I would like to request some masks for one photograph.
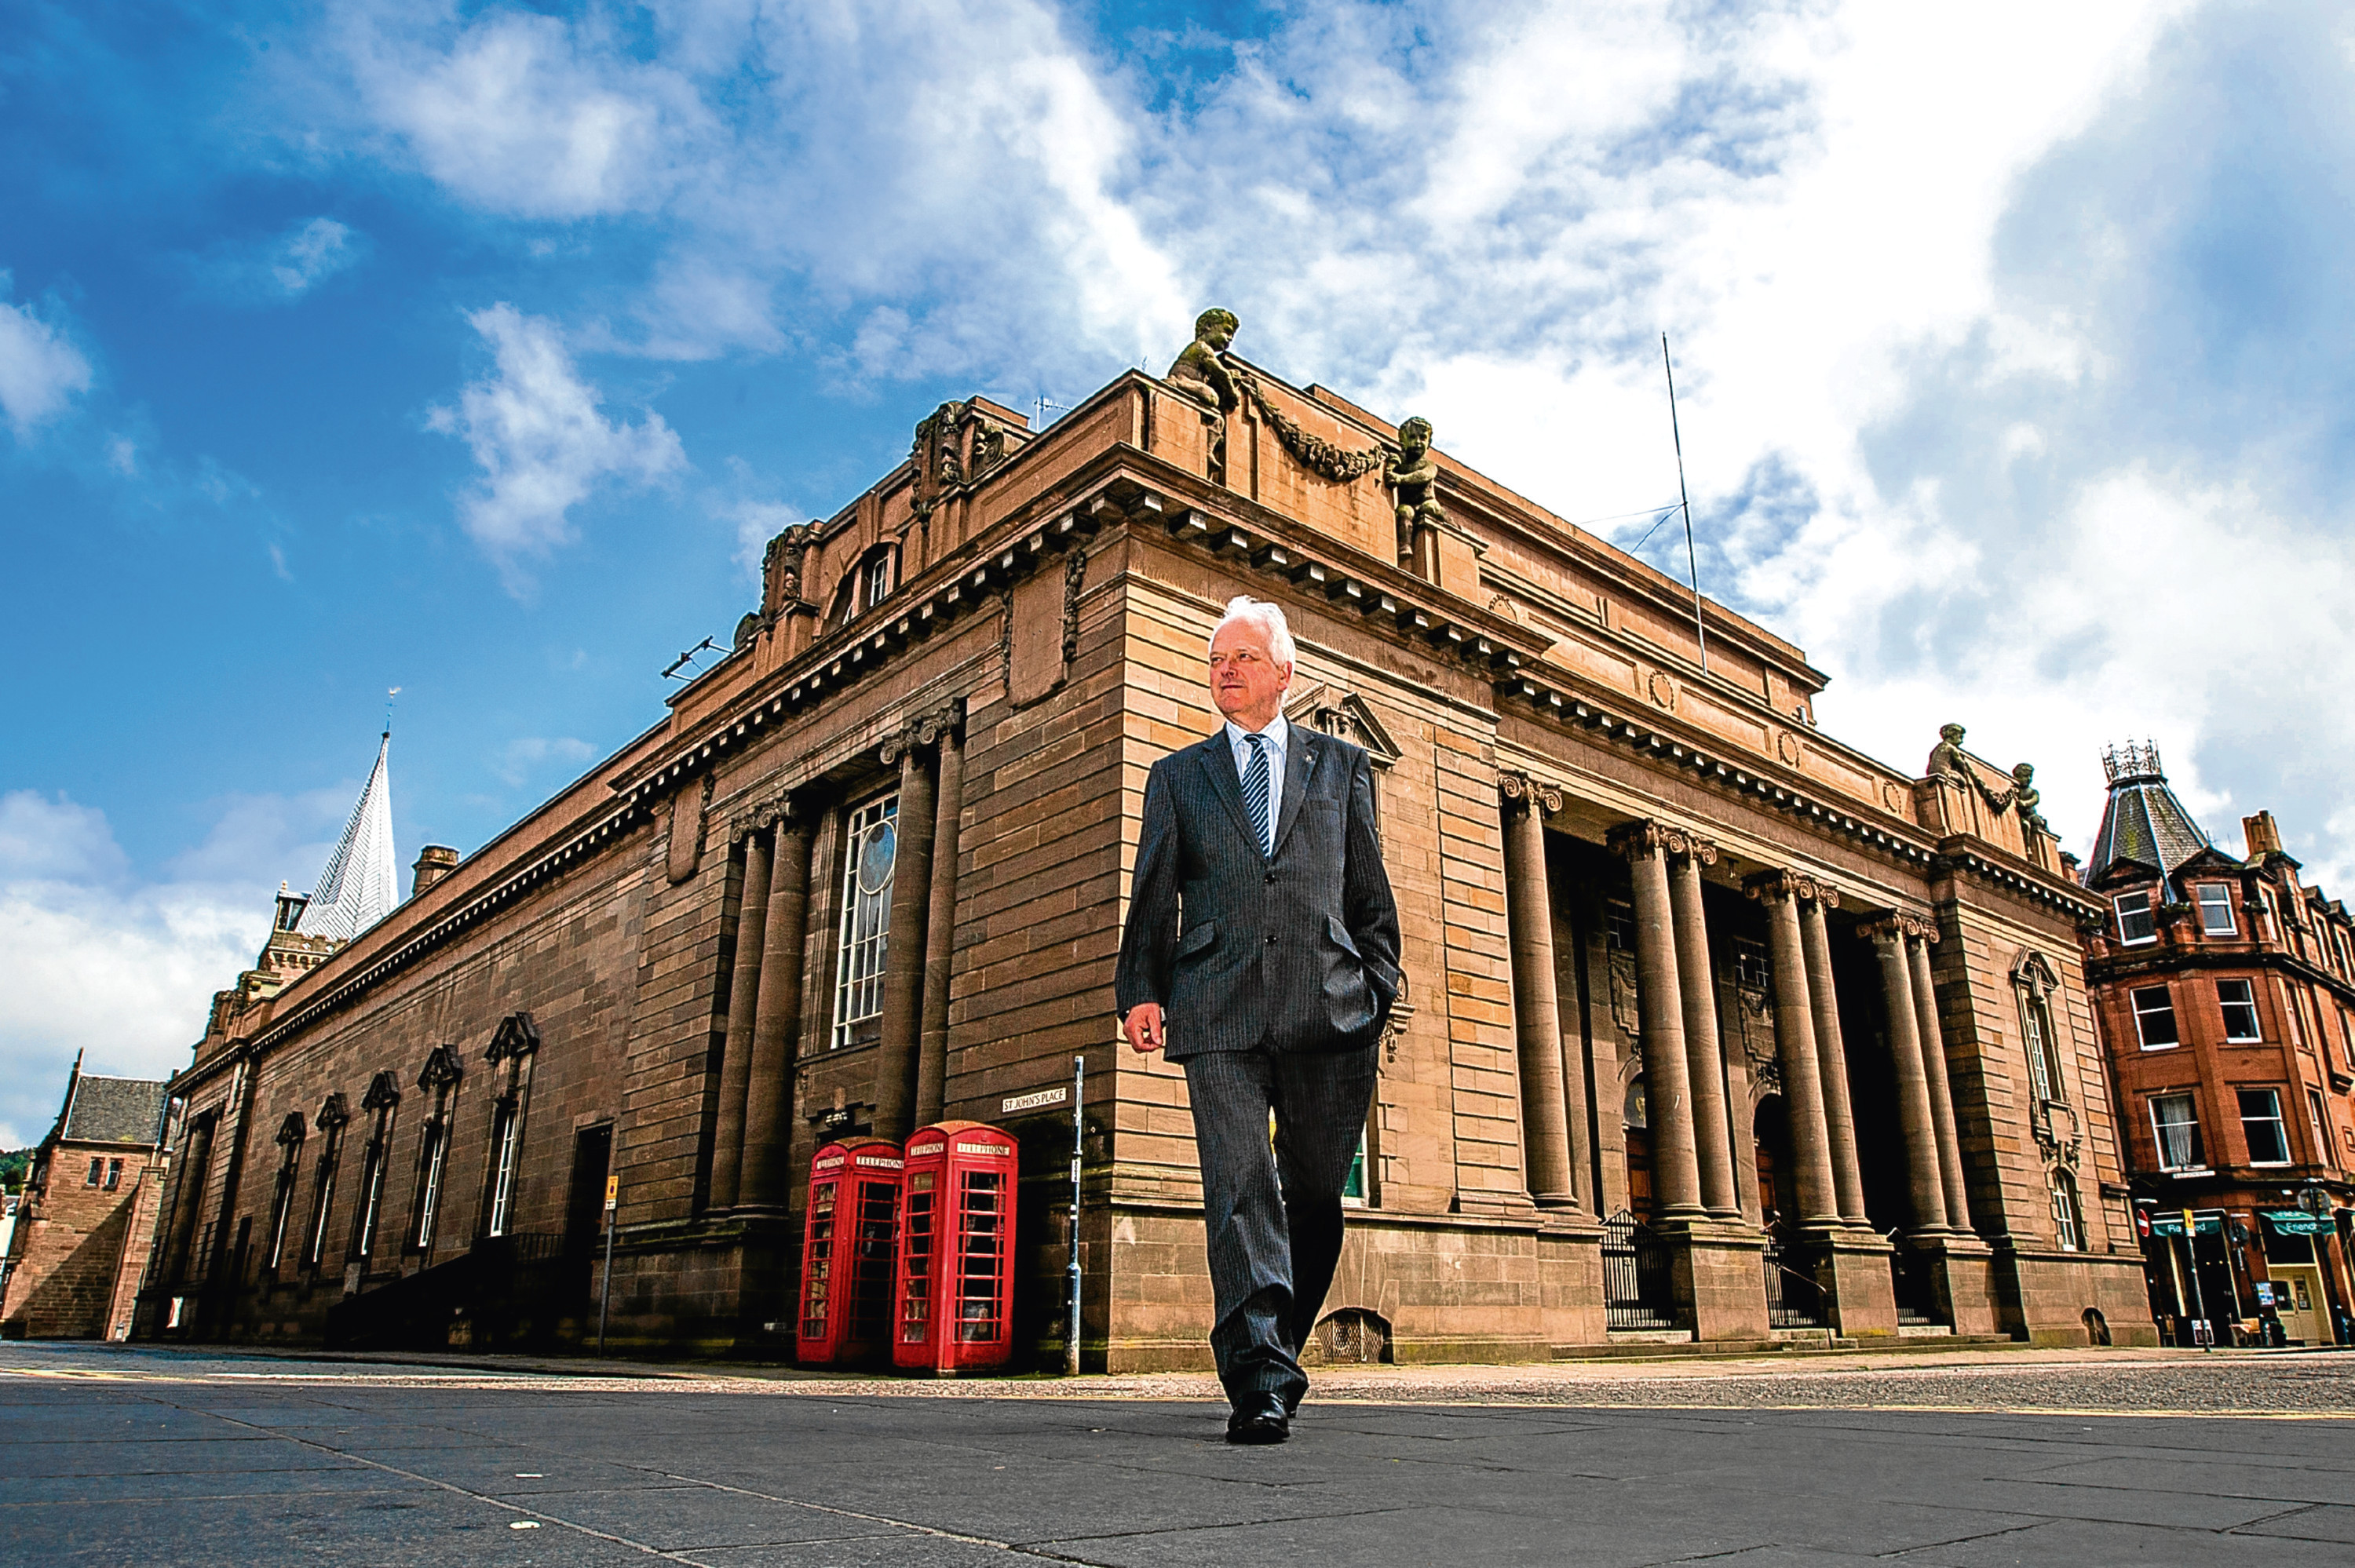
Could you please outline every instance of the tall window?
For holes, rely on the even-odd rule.
[[[508,1231],[516,1181],[521,1118],[517,1101],[511,1097],[497,1101],[494,1117],[493,1151],[493,1172],[486,1235],[504,1236]]]
[[[2232,908],[2231,885],[2220,883],[2204,883],[2195,885],[2195,895],[2203,935],[2230,937],[2237,935],[2237,922]]]
[[[879,1040],[883,980],[888,956],[889,921],[896,853],[896,794],[869,802],[852,812],[847,821],[842,910],[838,943],[837,988],[831,1046],[837,1049]]]
[[[1737,985],[1749,990],[1763,991],[1770,989],[1771,974],[1767,948],[1764,943],[1749,938],[1737,937],[1733,940]]]
[[[420,1252],[430,1252],[432,1245],[442,1189],[448,1140],[445,1127],[438,1118],[426,1123],[421,1161],[413,1248]]]
[[[2318,1164],[2327,1166],[2336,1163],[2329,1152],[2332,1147],[2326,1102],[2318,1090],[2310,1087],[2307,1090],[2307,1107],[2314,1135]]]
[[[104,1189],[109,1192],[119,1190],[124,1167],[124,1160],[118,1158],[109,1160],[104,1185]]]
[[[95,1189],[101,1184],[104,1162],[101,1157],[93,1157],[89,1160],[85,1185]]]
[[[372,1255],[381,1213],[385,1166],[383,1139],[380,1132],[366,1147],[361,1181],[361,1206],[351,1251],[355,1258],[364,1261]]]
[[[2152,1096],[2148,1103],[2161,1169],[2170,1171],[2195,1169],[2205,1164],[2193,1097],[2188,1093]]]
[[[324,1257],[339,1171],[341,1146],[346,1120],[341,1095],[331,1095],[315,1119],[323,1133],[323,1145],[316,1167],[314,1209],[306,1233],[304,1258],[307,1266],[317,1266]]]
[[[2339,1014],[2347,1064],[2350,1069],[2355,1069],[2355,1014],[2341,1011]]]
[[[2139,945],[2156,940],[2156,927],[2152,906],[2152,895],[2146,890],[2117,895],[2114,902],[2122,945]]]
[[[2038,1100],[2048,1103],[2064,1102],[2068,1099],[2060,1053],[2040,965],[2017,983],[2023,1037],[2029,1061],[2032,1087]]]
[[[2244,980],[2219,980],[2216,984],[2227,1042],[2258,1042],[2262,1037],[2252,981]]]
[[[2162,985],[2134,989],[2130,994],[2141,1049],[2153,1050],[2172,1047],[2181,1043],[2169,988]]]
[[[2286,1165],[2291,1161],[2277,1091],[2272,1088],[2242,1088],[2237,1091],[2240,1116],[2252,1165]]]
[[[282,1152],[273,1194],[271,1225],[265,1267],[274,1271],[281,1266],[290,1228],[297,1178],[297,1164],[305,1128],[301,1113],[290,1113],[276,1137]]]
[[[1636,930],[1633,906],[1627,900],[1609,899],[1605,906],[1605,926],[1608,947],[1613,950],[1633,953],[1636,948]]]
[[[892,590],[892,556],[889,548],[876,551],[864,566],[858,590],[861,609],[871,609],[880,604]]]
[[[2051,1175],[2051,1199],[2058,1244],[2062,1250],[2083,1251],[2084,1232],[2082,1211],[2073,1177],[2066,1170],[2055,1169]]]

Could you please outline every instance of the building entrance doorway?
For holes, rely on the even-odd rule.
[[[1786,1227],[1798,1218],[1794,1161],[1790,1150],[1788,1126],[1783,1097],[1772,1094],[1762,1098],[1753,1116],[1753,1154],[1762,1213],[1761,1227],[1773,1231]]]

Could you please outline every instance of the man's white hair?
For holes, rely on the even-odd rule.
[[[1257,600],[1245,594],[1231,598],[1209,639],[1213,650],[1219,635],[1231,625],[1247,625],[1259,629],[1265,636],[1270,654],[1276,663],[1292,664],[1296,662],[1296,649],[1284,611],[1277,604]]]

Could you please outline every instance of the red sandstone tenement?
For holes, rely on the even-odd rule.
[[[1128,373],[1040,433],[986,399],[946,405],[919,426],[912,458],[833,517],[779,535],[732,652],[608,762],[315,965],[225,995],[184,1084],[190,1108],[145,1330],[200,1338],[505,1342],[593,1334],[598,1211],[609,1164],[620,1185],[609,1336],[622,1345],[779,1354],[789,1345],[801,1184],[819,1142],[954,1116],[1004,1125],[1023,1143],[1018,1326],[1027,1359],[1060,1364],[1070,1107],[1005,1111],[1087,1065],[1083,1361],[1116,1371],[1207,1365],[1208,1286],[1183,1074],[1116,1048],[1111,972],[1149,764],[1214,725],[1199,673],[1219,605],[1241,591],[1281,602],[1301,646],[1287,715],[1369,750],[1409,985],[1384,1046],[1348,1246],[1320,1335],[1328,1357],[1533,1360],[1621,1340],[1997,1334],[2082,1344],[2091,1311],[2122,1342],[2150,1337],[2074,930],[2098,912],[1997,772],[1955,748],[1927,779],[1873,761],[1814,726],[1821,675],[1787,642],[1711,604],[1703,671],[1687,589],[1437,452],[1438,477],[1396,464],[1397,428],[1319,388],[1296,389],[1231,355],[1231,412],[1197,366],[1178,382]],[[2049,969],[2056,1047],[2073,1065],[2083,1222],[2057,1229],[2010,977],[2030,960]]]
[[[35,1150],[20,1209],[0,1267],[0,1338],[125,1340],[132,1329],[135,1296],[151,1254],[163,1188],[167,1086],[165,1082],[85,1075],[77,1057],[57,1122]]]

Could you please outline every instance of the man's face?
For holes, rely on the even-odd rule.
[[[1270,651],[1265,631],[1256,624],[1237,621],[1223,628],[1214,640],[1209,661],[1210,683],[1216,704],[1224,715],[1255,730],[1273,719],[1293,673],[1292,664],[1276,662]]]

